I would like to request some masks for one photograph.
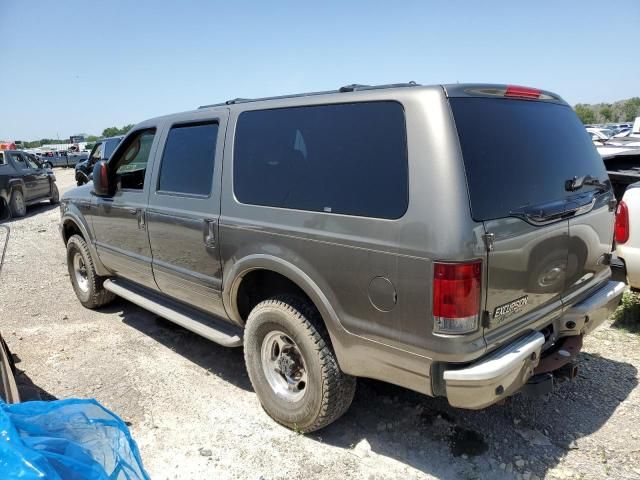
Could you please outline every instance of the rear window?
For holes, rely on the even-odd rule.
[[[169,131],[161,163],[158,191],[206,196],[210,195],[212,185],[218,127],[218,123],[200,123],[175,126]]]
[[[251,204],[332,213],[391,219],[397,219],[405,213],[408,203],[408,174],[405,121],[403,107],[397,102],[365,102],[358,103],[289,108],[242,112],[237,123],[234,154],[234,193],[240,202]]]
[[[570,107],[549,102],[486,98],[451,98],[450,102],[461,145],[470,197],[473,218],[478,221],[506,217],[513,209],[561,200],[574,193],[565,192],[565,181],[574,177],[590,175],[604,182],[608,179],[604,165],[583,125]],[[581,192],[592,191],[595,187],[584,187]]]

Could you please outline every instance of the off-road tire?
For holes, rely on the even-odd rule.
[[[106,278],[98,276],[95,270],[94,263],[87,245],[84,239],[78,235],[72,235],[67,242],[67,261],[69,274],[71,282],[77,297],[82,305],[87,308],[94,309],[106,305],[114,300],[116,295],[111,292],[104,289],[103,284]],[[74,270],[73,259],[77,252],[81,255],[85,266],[88,283],[88,288],[85,292],[79,287]]]
[[[250,312],[246,325],[244,337],[244,357],[251,382],[266,413],[277,422],[298,432],[305,433],[320,429],[330,424],[346,412],[354,397],[356,386],[356,378],[343,373],[340,368],[330,342],[328,333],[316,308],[306,300],[290,295],[282,295],[261,302]],[[300,400],[293,402],[285,400],[276,394],[269,384],[262,367],[261,348],[266,335],[275,330],[283,332],[293,340],[299,349],[306,365],[307,379],[304,396]]]
[[[11,194],[9,205],[11,214],[13,218],[24,217],[26,214],[26,205],[22,191],[18,189],[14,189]]]
[[[59,204],[60,200],[58,187],[57,186],[55,182],[53,182],[51,186],[52,194],[50,198],[50,203],[54,205]]]

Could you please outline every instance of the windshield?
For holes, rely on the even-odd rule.
[[[450,103],[458,132],[466,173],[473,218],[478,221],[507,217],[516,209],[562,200],[574,193],[565,191],[565,182],[575,177],[590,176],[603,182],[608,180],[604,164],[583,125],[569,106],[549,102],[490,98],[465,98],[450,98]],[[592,186],[586,186],[580,191],[585,192],[597,189]]]

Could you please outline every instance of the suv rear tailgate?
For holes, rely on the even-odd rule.
[[[534,90],[522,89],[527,96],[499,95],[500,89],[468,89],[449,96],[464,161],[473,219],[484,223],[487,243],[487,293],[484,318],[485,338],[490,349],[520,333],[529,326],[543,319],[549,321],[563,313],[568,299],[578,299],[577,293],[606,280],[608,267],[606,259],[611,250],[614,217],[609,202],[613,197],[604,165],[583,126],[571,108],[556,96]],[[575,177],[586,177],[588,181],[575,190],[568,185]]]

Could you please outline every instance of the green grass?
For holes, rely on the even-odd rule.
[[[614,327],[623,329],[633,333],[640,333],[640,293],[629,292],[625,292],[621,304],[612,315],[613,325]]]

